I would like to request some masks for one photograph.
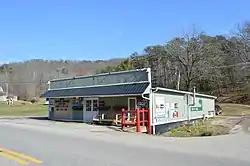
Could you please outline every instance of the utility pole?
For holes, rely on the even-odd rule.
[[[9,67],[5,65],[4,69],[5,71],[6,78],[7,82],[5,83],[6,89],[6,94],[8,98],[9,94],[9,86],[8,82],[10,78],[9,77],[9,76],[12,77],[12,72],[13,72],[12,68],[9,68]],[[12,84],[12,79],[10,81]],[[13,92],[13,89],[12,90]]]
[[[178,71],[178,75],[177,84],[177,90],[181,89],[180,88],[180,71]]]
[[[9,96],[9,92],[8,83],[5,83],[6,87],[6,92],[7,98]]]
[[[177,75],[177,71],[178,71],[178,75],[177,80],[176,89],[179,90],[180,88],[180,70],[177,69],[177,66],[176,69],[175,75]]]

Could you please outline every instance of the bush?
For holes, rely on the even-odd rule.
[[[39,101],[38,100],[37,98],[34,98],[30,100],[31,103],[35,103]]]

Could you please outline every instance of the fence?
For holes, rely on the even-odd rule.
[[[150,109],[139,109],[133,110],[127,111],[129,110],[122,109],[122,113],[121,128],[124,129],[124,127],[129,125],[136,126],[136,130],[137,132],[141,132],[141,125],[147,127],[147,133],[150,134],[151,134],[151,123],[150,118],[151,114],[150,113]],[[130,114],[134,114],[134,118],[133,116],[131,119],[133,119],[134,120],[130,120],[130,116]]]

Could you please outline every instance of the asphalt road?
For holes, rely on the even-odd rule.
[[[241,133],[230,136],[224,136],[209,138],[192,138],[184,139],[149,136],[127,133],[122,133],[108,129],[104,127],[95,127],[86,125],[74,124],[65,125],[59,124],[53,124],[49,122],[39,122],[26,120],[18,121],[17,120],[5,121],[0,120],[0,166],[22,165],[15,160],[17,158],[26,162],[30,165],[59,166],[129,166],[153,166],[151,165],[164,166],[168,165],[175,166],[233,166],[237,165],[242,166],[250,166],[250,135],[246,133]],[[10,151],[16,157],[15,159],[8,159],[5,155]],[[2,157],[1,153],[5,154]]]

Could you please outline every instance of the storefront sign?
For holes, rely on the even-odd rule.
[[[168,110],[169,104],[167,103],[165,103],[165,101],[164,97],[156,97],[155,103],[156,101],[155,109],[154,120],[154,124],[163,123],[168,121]]]
[[[202,99],[199,99],[199,101],[198,106],[193,106],[190,108],[192,112],[193,111],[203,111],[203,104]]]
[[[69,100],[63,99],[58,99],[60,100],[55,100],[55,107],[56,111],[68,111]]]
[[[172,117],[170,118],[174,119],[179,117],[178,108],[178,103],[174,102],[173,103],[172,101],[171,106],[169,109],[170,112]]]
[[[140,101],[138,102],[137,103],[137,108],[148,108],[148,101]]]
[[[99,100],[99,107],[104,107],[105,105],[105,101],[101,100]]]
[[[163,97],[159,96],[156,96],[155,99],[155,103],[153,113],[153,125],[156,125],[168,123],[179,118],[181,118],[179,117],[184,115],[179,115],[179,106],[177,102],[172,102]]]

